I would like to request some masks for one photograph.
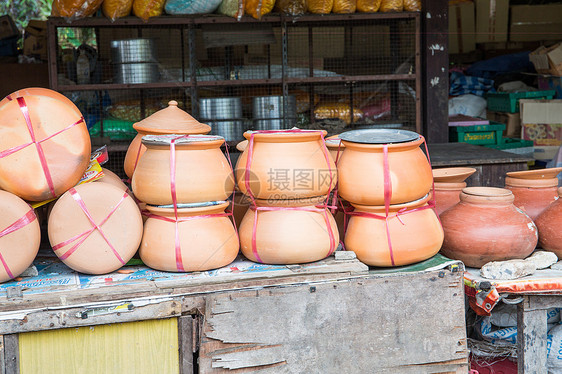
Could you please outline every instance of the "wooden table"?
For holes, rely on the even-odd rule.
[[[439,143],[428,145],[429,152],[431,159],[432,167],[436,168],[445,167],[472,167],[478,170],[467,181],[467,186],[481,186],[504,187],[504,183],[505,173],[511,171],[528,170],[528,163],[535,160],[531,157],[502,151],[481,146],[465,143]]]
[[[140,266],[127,268],[132,274],[115,273],[96,277],[88,277],[64,270],[64,265],[38,265],[45,279],[33,278],[2,285],[0,289],[0,353],[2,373],[99,373],[103,372],[168,373],[229,373],[233,372],[291,373],[466,373],[468,367],[465,324],[462,263],[437,256],[413,267],[374,271],[356,260],[352,252],[336,252],[337,256],[313,264],[281,266],[263,266],[240,260],[230,266],[214,272],[188,274],[160,273]]]

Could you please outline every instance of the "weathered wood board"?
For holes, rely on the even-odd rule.
[[[254,372],[265,373],[417,373],[466,372],[468,367],[464,315],[464,295],[462,285],[462,273],[443,270],[419,274],[407,274],[389,277],[367,277],[333,282],[214,294],[207,296],[199,362],[201,374],[227,373],[234,369],[238,373]]]

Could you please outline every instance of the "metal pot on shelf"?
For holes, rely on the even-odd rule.
[[[227,141],[237,141],[244,140],[243,134],[247,129],[246,121],[242,120],[225,120],[223,121],[206,121],[207,125],[211,126],[211,134],[221,136]]]
[[[220,98],[201,98],[199,101],[199,110],[200,118],[213,121],[222,120],[229,120],[242,118],[242,102],[240,97],[222,97]]]
[[[129,63],[125,64],[113,64],[114,78],[114,83],[121,83],[134,84],[145,83],[149,83],[158,81],[160,75],[159,71],[158,64],[154,63]]]
[[[282,96],[259,96],[253,98],[253,108],[254,130],[273,130],[288,129],[294,127],[297,122],[297,112],[296,97],[291,95],[286,97]]]
[[[119,83],[134,84],[155,82],[159,80],[160,74],[156,54],[154,40],[142,38],[138,39],[113,40],[111,43],[111,51],[114,76],[114,82]]]

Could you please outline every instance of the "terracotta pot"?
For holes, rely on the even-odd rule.
[[[434,180],[435,210],[438,216],[444,211],[457,204],[460,200],[459,194],[467,185],[464,181],[477,170],[473,168],[461,167],[455,167],[451,168],[445,168],[433,169],[432,172]]]
[[[224,138],[216,136],[195,135],[177,140],[175,147],[176,166],[175,171],[175,183],[177,203],[197,203],[201,202],[225,200],[229,197],[234,189],[234,180],[230,164],[219,147],[224,143]],[[132,179],[132,188],[136,197],[147,204],[158,205],[172,205],[170,159],[170,144],[172,139],[177,138],[177,135],[161,135],[159,136],[144,136],[143,142],[147,147],[147,151],[140,159]]]
[[[562,230],[560,230],[562,223],[562,199],[558,199],[541,212],[535,220],[535,223],[538,229],[539,235],[539,246],[544,249],[555,253],[560,259],[562,256]],[[558,188],[558,194],[562,197],[562,188]]]
[[[129,146],[124,161],[124,169],[127,176],[131,178],[141,155],[146,151],[146,147],[141,142],[143,136],[148,135],[179,134],[179,135],[198,134],[208,134],[211,130],[210,126],[199,122],[187,113],[179,108],[177,101],[170,101],[167,108],[161,110],[155,113],[141,121],[134,124],[133,127],[138,133]]]
[[[397,218],[397,212],[403,209],[411,210],[426,206],[429,199],[429,195],[419,200],[405,204],[391,205],[389,209],[389,216],[388,227],[390,235],[390,241],[392,248],[392,258],[389,248],[389,242],[385,220],[385,206],[365,206],[354,204],[355,212],[372,214],[381,218],[354,215],[350,217],[345,239],[346,249],[355,252],[359,260],[369,265],[385,267],[407,265],[425,260],[435,255],[439,250],[443,241],[443,230],[433,209],[427,208],[409,213],[401,213]]]
[[[478,268],[491,261],[500,261],[514,259],[523,259],[533,252],[536,246],[538,238],[537,228],[531,219],[523,212],[513,205],[514,197],[510,190],[498,188],[478,187],[468,187],[461,192],[459,203],[441,214],[440,218],[445,234],[444,242],[441,251],[445,256],[463,261],[467,266]]]
[[[96,182],[104,183],[108,183],[122,190],[122,191],[129,192],[129,188],[127,186],[121,179],[119,176],[110,170],[105,168],[102,168],[104,175],[102,178],[97,180]]]
[[[140,212],[134,200],[127,194],[118,188],[107,183],[86,183],[75,187],[59,198],[52,209],[48,221],[48,229],[49,239],[55,253],[67,266],[79,272],[91,274],[103,274],[117,270],[130,260],[137,250],[141,241],[143,229]],[[93,220],[101,229],[103,235],[96,229],[76,200],[78,194]],[[77,237],[91,231],[91,234]]]
[[[239,249],[239,242],[231,220],[226,216],[195,219],[180,221],[189,217],[217,214],[222,214],[228,206],[228,201],[218,205],[195,208],[188,208],[178,209],[178,216],[180,220],[178,226],[180,256],[176,255],[175,237],[176,223],[150,216],[145,223],[144,234],[139,252],[141,258],[146,265],[152,268],[165,271],[202,271],[219,268],[230,264],[237,256]],[[148,205],[147,209],[152,214],[172,220],[174,219],[174,208],[161,208]]]
[[[253,250],[252,243],[253,228],[256,217],[256,211],[250,208],[245,215],[239,228],[241,247],[242,252],[249,260],[271,264],[293,264],[317,261],[329,256],[337,247],[339,240],[337,225],[329,210],[312,211],[300,210],[257,211],[258,220],[256,228],[256,254]],[[291,206],[305,209],[318,209],[313,205],[309,205],[311,200],[304,200],[302,204],[292,201]],[[272,203],[276,205],[283,205],[284,203],[260,201],[257,206],[272,207]],[[329,229],[332,233],[333,241],[331,243]]]
[[[353,204],[358,204],[368,206],[380,206],[385,204],[384,197],[384,177],[383,144],[370,144],[358,143],[342,140],[346,148],[338,162],[338,192],[341,197]],[[392,193],[390,201],[393,205],[417,200],[427,195],[431,188],[433,179],[431,168],[425,155],[419,147],[424,141],[420,136],[417,140],[388,145],[388,161]]]
[[[523,210],[534,220],[539,216],[539,214],[558,198],[558,178],[532,179],[528,179],[509,177],[505,177],[505,188],[511,190],[515,198],[514,205]]]
[[[312,130],[302,130],[298,133],[293,130],[281,130],[276,132],[254,133],[253,155],[251,160],[249,184],[251,192],[256,198],[268,200],[273,199],[277,200],[296,199],[325,195],[334,187],[337,181],[337,173],[335,164],[328,152],[322,139],[322,131]],[[238,187],[242,193],[248,194],[245,174],[249,150],[247,147],[238,159],[236,166],[236,178]],[[252,132],[247,132],[243,134],[248,140],[252,136]]]
[[[0,263],[0,282],[4,282],[18,276],[30,266],[35,258],[39,250],[41,235],[39,223],[33,210],[27,203],[17,196],[11,193],[4,191],[0,191],[0,227],[0,233],[10,227],[15,228],[20,225],[21,227],[10,233],[0,236],[0,257],[2,261]]]
[[[28,145],[0,159],[0,187],[30,201],[43,201],[60,195],[78,182],[88,166],[91,150],[89,133],[80,111],[69,99],[55,91],[42,88],[26,88],[13,93],[0,101],[0,122],[2,126],[2,136],[0,136],[0,152],[6,152],[20,146]],[[37,145],[33,144],[24,111],[29,112],[29,120]]]
[[[328,150],[333,159],[336,163],[337,165],[336,159],[339,163],[339,160],[341,157],[345,149],[345,145],[340,140],[338,135],[333,135],[335,136],[328,137],[325,142]]]

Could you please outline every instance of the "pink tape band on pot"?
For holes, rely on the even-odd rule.
[[[0,232],[0,238],[10,234],[24,227],[36,219],[35,211],[31,208],[25,215],[17,220],[9,226],[4,229]],[[14,276],[9,268],[9,267],[0,252],[0,260],[7,274],[10,278],[14,278]]]
[[[69,191],[74,200],[75,200],[86,216],[93,227],[89,230],[86,231],[52,247],[53,250],[55,251],[77,240],[80,240],[63,254],[58,257],[62,260],[65,260],[76,251],[81,244],[95,231],[97,230],[108,245],[118,260],[124,265],[126,263],[105,235],[101,228],[117,210],[129,195],[125,191],[120,200],[104,219],[98,224],[96,224],[79,193],[72,187]]]

